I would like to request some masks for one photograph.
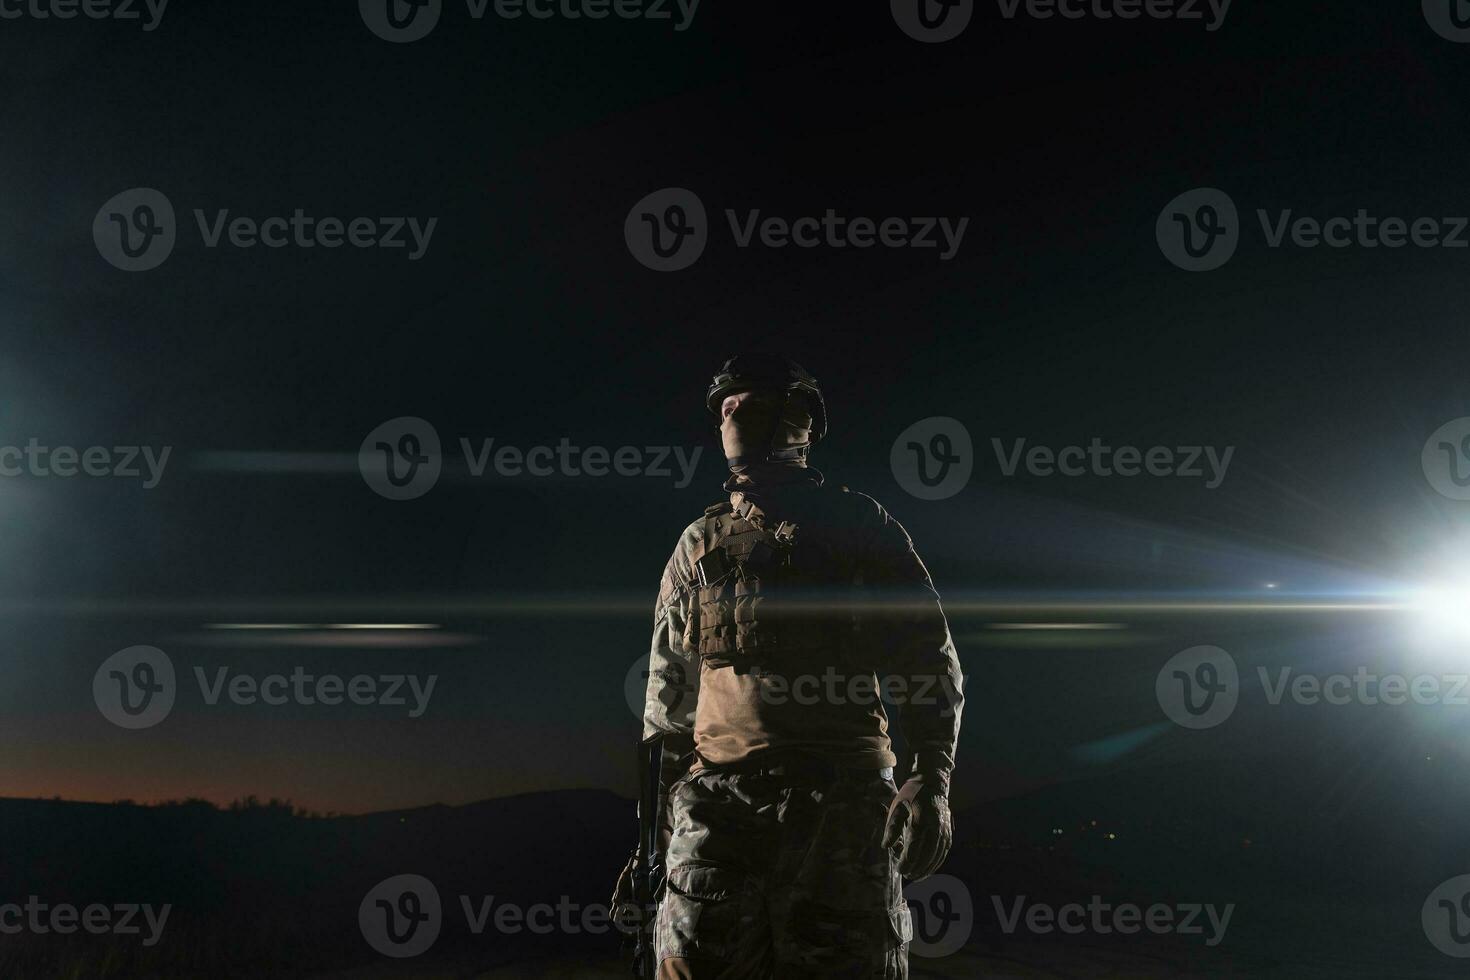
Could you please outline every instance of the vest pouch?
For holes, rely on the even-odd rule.
[[[751,654],[758,650],[768,651],[776,646],[776,637],[769,628],[764,628],[764,617],[769,607],[768,599],[761,593],[761,579],[748,573],[735,583],[734,616],[736,647],[742,654]]]

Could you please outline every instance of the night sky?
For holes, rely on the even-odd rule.
[[[156,29],[101,19],[0,21],[0,446],[172,447],[160,479],[0,476],[0,796],[91,800],[280,797],[318,811],[358,812],[575,786],[632,790],[636,726],[624,680],[646,650],[659,573],[682,528],[721,496],[723,461],[701,397],[719,363],[739,349],[781,349],[805,364],[826,390],[832,431],[812,459],[830,480],[874,495],[906,525],[946,601],[970,688],[954,790],[960,805],[1128,767],[1247,755],[1281,767],[1356,742],[1363,712],[1272,714],[1204,740],[1168,725],[1154,700],[1153,675],[1179,649],[1218,643],[1246,663],[1410,665],[1402,624],[1389,614],[1087,614],[1125,629],[1044,638],[993,628],[1056,596],[1219,598],[1380,594],[1464,557],[1470,505],[1433,491],[1419,460],[1431,432],[1470,412],[1470,248],[1270,247],[1255,212],[1444,219],[1470,214],[1470,47],[1437,36],[1416,4],[1235,3],[1218,31],[1197,22],[1008,19],[981,3],[964,35],[939,45],[910,40],[881,4],[701,3],[693,21],[474,19],[455,2],[424,40],[394,45],[373,35],[351,2],[253,6],[200,0],[169,5]],[[1235,447],[1227,479],[1004,476],[990,442],[1083,446],[1095,437],[1113,445]],[[430,707],[207,705],[193,675],[291,673],[438,675]],[[691,484],[645,476],[473,477],[460,459],[459,439],[520,447],[703,447]],[[738,247],[724,214],[969,219],[958,249]],[[425,249],[206,246],[193,214],[438,219]],[[123,731],[98,712],[91,681],[104,659],[134,644],[164,649],[184,680],[171,716],[148,730]],[[1186,273],[1161,253],[1154,224],[1170,199],[1198,186],[1223,189],[1240,209],[1241,245],[1222,269]],[[630,255],[623,226],[636,201],[669,186],[691,189],[708,209],[708,248],[689,269],[656,273]],[[899,433],[934,415],[961,420],[975,442],[974,478],[957,496],[926,502],[903,490],[888,462]],[[160,267],[130,274],[104,260],[91,231],[103,202],[138,186],[159,189],[176,209],[178,243]],[[389,501],[364,482],[357,453],[370,431],[404,415],[432,423],[447,456],[440,482],[420,498]],[[1383,758],[1417,757],[1430,741],[1445,764],[1459,763],[1464,723],[1424,713],[1379,719]],[[432,623],[425,631],[237,630],[221,624]]]

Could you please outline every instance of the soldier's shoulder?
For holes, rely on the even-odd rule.
[[[703,514],[688,524],[681,534],[675,551],[679,554],[686,555],[704,542],[708,527],[712,519],[731,512],[731,505],[728,499],[705,508]]]
[[[676,549],[677,553],[686,553],[704,538],[704,530],[706,522],[705,518],[701,517],[689,523],[680,533]]]
[[[839,507],[855,522],[861,524],[880,524],[888,520],[888,512],[874,497],[843,485],[833,487],[830,496],[835,506]]]
[[[706,513],[688,524],[681,533],[662,575],[658,603],[661,608],[689,590],[694,579],[693,564],[694,557],[703,552],[706,530],[710,515]]]

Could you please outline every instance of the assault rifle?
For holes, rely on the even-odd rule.
[[[654,980],[657,968],[657,957],[654,941],[654,923],[665,872],[660,845],[660,778],[663,761],[662,736],[655,736],[641,742],[639,748],[638,842],[617,884],[613,901],[614,919],[623,934],[633,936],[632,974],[640,980]]]

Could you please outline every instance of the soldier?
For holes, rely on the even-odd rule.
[[[728,497],[686,528],[664,572],[657,601],[643,736],[663,739],[662,835],[667,878],[654,929],[658,977],[685,980],[721,978],[906,977],[911,923],[900,880],[931,875],[947,856],[953,833],[947,798],[962,704],[960,666],[937,595],[906,531],[872,497],[827,486],[806,457],[827,431],[827,411],[816,380],[784,356],[753,353],[728,360],[707,391],[706,407],[718,420],[729,470]],[[901,726],[913,760],[907,780],[898,788],[880,684],[901,704]]]

